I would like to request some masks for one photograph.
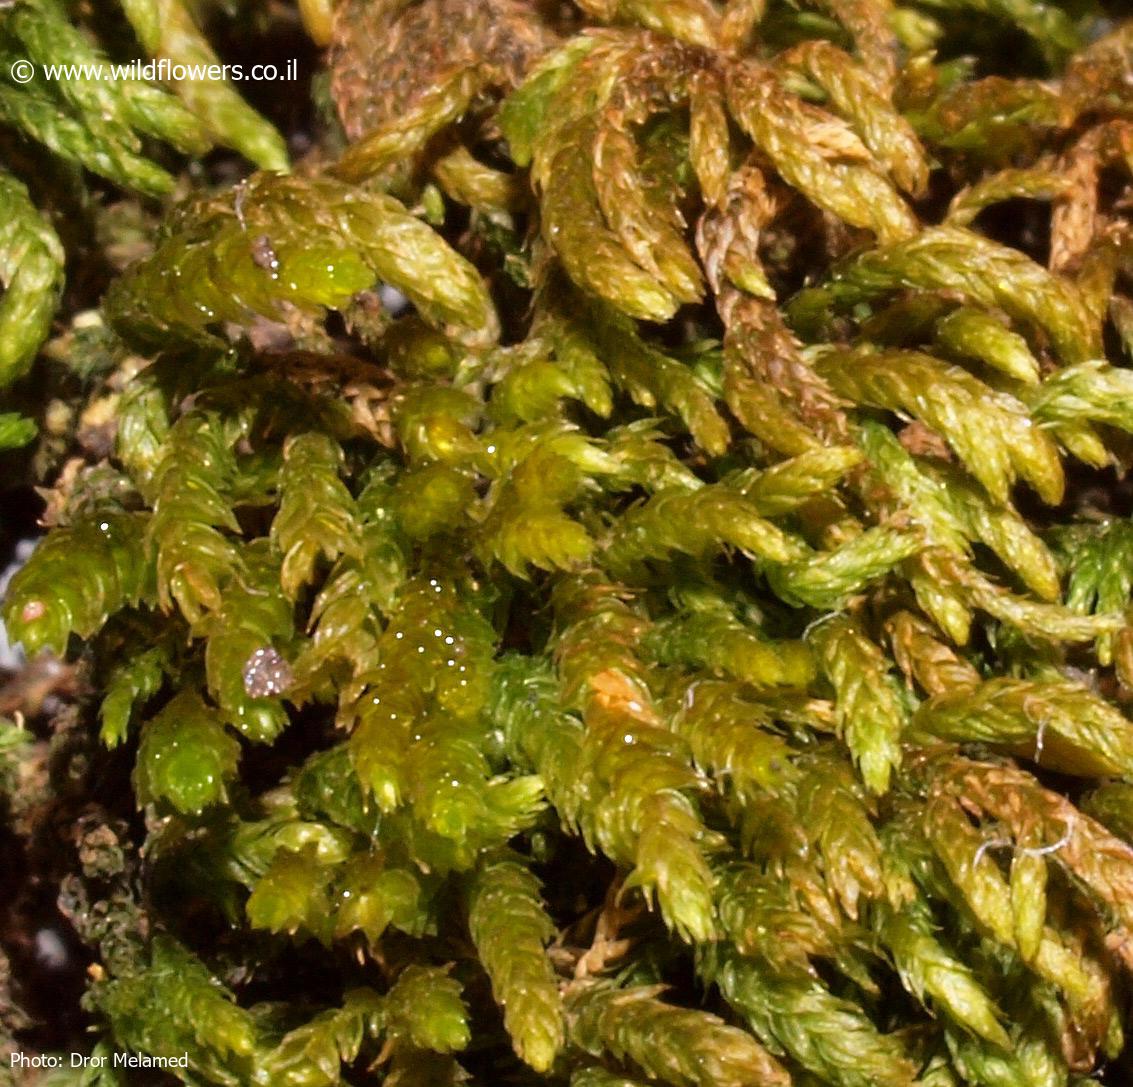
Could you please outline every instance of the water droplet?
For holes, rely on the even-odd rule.
[[[410,302],[404,294],[391,286],[383,284],[379,289],[379,296],[383,305],[392,316],[398,316],[410,307]]]
[[[265,646],[254,651],[245,663],[243,671],[243,681],[246,694],[253,698],[270,697],[284,693],[293,683],[293,673],[287,661],[272,646]]]
[[[52,928],[43,928],[36,932],[34,942],[36,958],[40,965],[49,970],[60,970],[67,966],[69,959],[67,947],[60,933]]]

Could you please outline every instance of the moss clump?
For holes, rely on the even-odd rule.
[[[312,1086],[340,1083],[896,1087],[1065,1087],[1128,1082],[1133,1046],[1125,1040],[1133,951],[1133,512],[1118,477],[1133,465],[1133,267],[1126,214],[1133,191],[1133,24],[1114,24],[1098,4],[778,2],[429,0],[416,4],[311,1],[300,13],[327,56],[305,157],[288,175],[276,133],[225,85],[128,96],[99,85],[38,88],[67,107],[47,132],[30,91],[0,86],[0,117],[68,161],[142,194],[188,188],[144,253],[101,289],[100,339],[72,328],[47,344],[44,363],[104,358],[81,394],[104,406],[114,448],[89,451],[50,495],[51,531],[8,590],[4,622],[25,647],[74,657],[87,680],[76,728],[101,732],[106,773],[129,771],[143,825],[109,871],[88,851],[68,909],[98,957],[86,1001],[103,1046],[189,1060],[183,1082]],[[21,373],[46,335],[61,283],[61,246],[15,176],[0,180],[14,213],[0,238],[1,326],[22,316],[0,373]],[[142,49],[212,55],[189,11],[174,2],[123,6]],[[55,4],[22,0],[3,19],[0,46],[92,41]],[[231,185],[177,156],[212,143],[236,148],[265,168]]]

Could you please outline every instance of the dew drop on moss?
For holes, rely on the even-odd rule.
[[[277,696],[285,692],[293,683],[293,675],[290,665],[273,647],[267,646],[255,650],[248,659],[243,669],[243,681],[245,691],[249,697],[260,698]]]

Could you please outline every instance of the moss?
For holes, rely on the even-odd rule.
[[[170,188],[159,235],[126,270],[97,278],[98,318],[63,303],[57,196],[16,161],[1,179],[0,378],[19,378],[60,321],[34,366],[85,375],[69,410],[102,413],[113,448],[89,445],[49,494],[50,530],[5,597],[10,636],[77,662],[88,679],[73,712],[134,787],[120,807],[143,812],[119,883],[97,882],[74,912],[97,960],[86,1002],[99,1045],[189,1059],[182,1081],[226,1084],[453,1083],[1056,1087],[1127,1081],[1132,1051],[1123,1034],[1133,966],[1133,723],[1133,514],[1114,479],[1133,465],[1129,316],[1133,24],[1111,25],[1096,5],[983,0],[778,2],[433,0],[418,3],[301,3],[302,25],[327,53],[310,149],[289,175],[280,135],[225,83],[135,90],[100,82],[0,86],[0,123],[65,163],[80,186],[115,184],[141,222]],[[132,49],[206,59],[224,15],[164,2],[123,4],[136,39],[44,0],[21,0],[0,16],[2,57]],[[219,172],[195,156],[216,144],[246,155]],[[30,421],[3,414],[2,444],[31,441]],[[104,323],[93,369],[74,328]],[[68,250],[67,273],[79,281],[100,255]]]

